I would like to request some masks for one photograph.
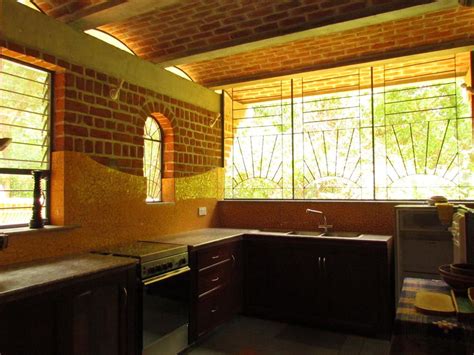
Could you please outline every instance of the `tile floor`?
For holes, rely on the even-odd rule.
[[[236,355],[388,355],[390,343],[388,340],[382,340],[341,333],[337,333],[318,329],[247,317],[240,316],[222,326],[197,346],[184,353],[188,355],[225,355],[229,354]]]

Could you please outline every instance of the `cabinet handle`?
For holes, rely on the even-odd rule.
[[[236,259],[234,255],[235,254],[231,254],[232,262],[232,267],[236,266],[235,265]]]
[[[216,255],[211,257],[213,258],[211,259],[216,260],[220,258],[220,255]]]
[[[318,271],[321,270],[321,258],[322,257],[318,256]]]
[[[122,287],[123,301],[123,308],[125,309],[127,308],[128,300],[128,292],[126,287]]]
[[[212,282],[216,282],[219,281],[219,277],[218,277],[211,279]]]
[[[211,308],[211,313],[213,313],[217,312],[218,309],[216,308],[212,309]]]
[[[324,274],[326,274],[326,257],[323,257],[323,262]]]

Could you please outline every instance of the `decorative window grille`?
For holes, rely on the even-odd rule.
[[[226,181],[226,196],[232,198],[292,198],[291,181],[292,177],[291,134],[291,99],[289,92],[291,82],[276,82],[266,85],[259,85],[250,89],[235,89],[231,90],[232,104],[232,125],[227,130],[225,140],[231,140],[233,143]]]
[[[33,180],[32,173],[35,169],[43,171],[43,176],[48,176],[50,168],[51,83],[51,74],[46,71],[0,57],[0,138],[11,138],[11,142],[0,154],[0,227],[7,227],[27,225],[32,215],[31,209],[33,202]],[[47,219],[49,186],[43,180],[45,196],[43,218]]]
[[[146,202],[156,202],[161,201],[162,189],[162,133],[159,125],[154,118],[148,117],[146,120],[144,130],[144,175],[147,180],[147,195]]]
[[[232,104],[231,109],[226,108],[228,121],[225,125],[226,167],[225,198],[244,199],[348,199],[371,200],[423,200],[433,195],[445,195],[454,200],[474,199],[474,163],[472,159],[472,108],[466,91],[462,87],[469,73],[469,52],[445,57],[401,62],[373,67],[334,71],[287,80],[236,88],[228,91]]]

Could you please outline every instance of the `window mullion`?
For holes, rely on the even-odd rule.
[[[374,96],[374,71],[372,66],[370,69],[371,91],[370,99],[371,101],[371,120],[372,142],[372,164],[373,168],[372,175],[373,187],[372,185],[373,191],[373,200],[376,200],[376,171],[375,148],[375,119]]]

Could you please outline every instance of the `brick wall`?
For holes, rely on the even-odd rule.
[[[87,154],[100,163],[127,173],[143,176],[143,137],[144,123],[147,116],[153,115],[161,125],[164,132],[164,152],[165,168],[164,177],[182,177],[204,172],[221,165],[221,120],[211,128],[208,123],[215,118],[215,113],[132,84],[123,83],[117,100],[113,100],[110,95],[110,90],[120,85],[120,80],[81,66],[64,61],[56,57],[1,40],[0,45],[0,54],[42,67],[54,71],[54,108],[53,151],[73,151]]]
[[[151,61],[158,62],[244,43],[259,40],[325,25],[340,22],[415,5],[434,2],[430,0],[368,0],[318,1],[310,0],[288,1],[261,0],[257,1],[239,0],[189,0],[177,2],[173,5],[159,9],[116,23],[103,26],[100,29],[118,38],[130,47],[138,56]]]
[[[351,64],[396,57],[423,52],[474,45],[474,8],[459,7],[454,9],[435,12],[416,17],[369,26],[355,30],[345,31],[334,34],[296,41],[283,45],[215,59],[179,66],[196,81],[205,86],[215,86],[258,79],[292,74],[304,71],[321,69]]]

